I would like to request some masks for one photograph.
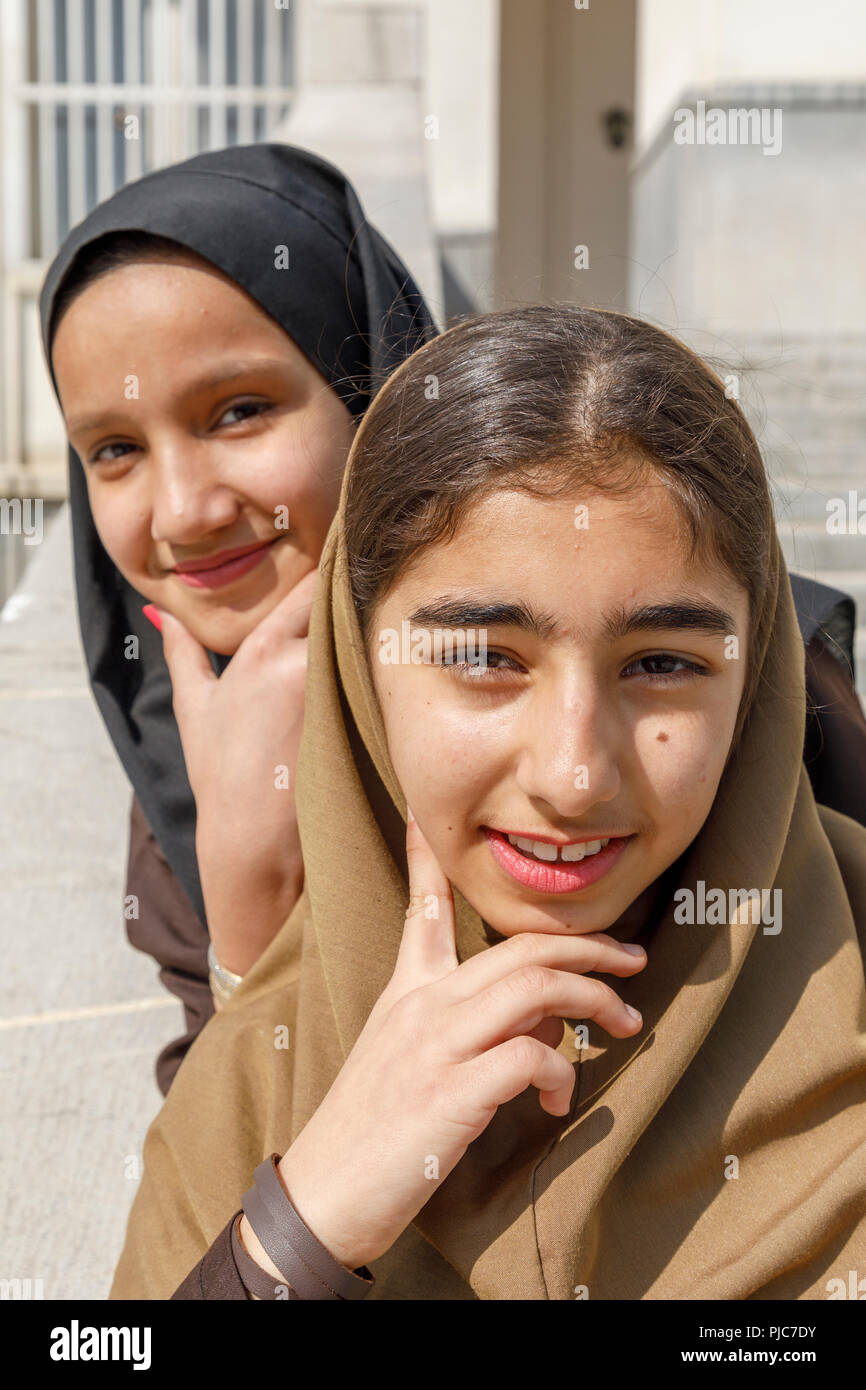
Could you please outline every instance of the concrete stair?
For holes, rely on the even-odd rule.
[[[857,606],[857,630],[855,648],[857,689],[866,709],[866,334],[825,337],[797,335],[784,340],[745,335],[744,362],[726,366],[739,376],[740,403],[758,439],[770,479],[780,541],[789,568],[851,594]],[[847,529],[839,534],[829,528],[832,500],[841,498],[846,508]]]

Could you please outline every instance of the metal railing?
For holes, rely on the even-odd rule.
[[[44,269],[68,230],[116,189],[150,171],[206,150],[261,141],[286,117],[292,102],[294,72],[291,0],[1,0],[0,9],[0,154],[3,193],[0,220],[0,281],[3,388],[0,407],[0,465],[7,475],[27,461],[25,376],[33,349],[24,340],[26,316]]]

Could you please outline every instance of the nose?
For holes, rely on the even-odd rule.
[[[529,800],[546,803],[549,815],[574,820],[587,815],[595,805],[613,801],[622,791],[622,747],[610,698],[590,671],[561,673],[533,692],[514,729],[519,743],[516,781]]]
[[[241,501],[215,469],[208,455],[206,444],[184,438],[183,440],[165,439],[151,447],[152,464],[151,533],[153,540],[179,545],[193,544],[236,520],[241,510]]]

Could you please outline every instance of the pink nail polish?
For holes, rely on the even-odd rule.
[[[162,623],[161,616],[158,609],[152,604],[143,606],[142,611],[144,615],[160,633],[162,630]]]

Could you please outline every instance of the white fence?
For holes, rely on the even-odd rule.
[[[43,462],[55,451],[56,420],[44,421],[44,384],[33,377],[40,369],[38,346],[34,349],[35,299],[46,266],[69,229],[117,188],[147,172],[204,150],[264,140],[290,110],[294,77],[291,0],[0,0],[0,145],[2,164],[2,225],[0,245],[3,392],[0,398],[0,493],[36,491],[44,480]]]

